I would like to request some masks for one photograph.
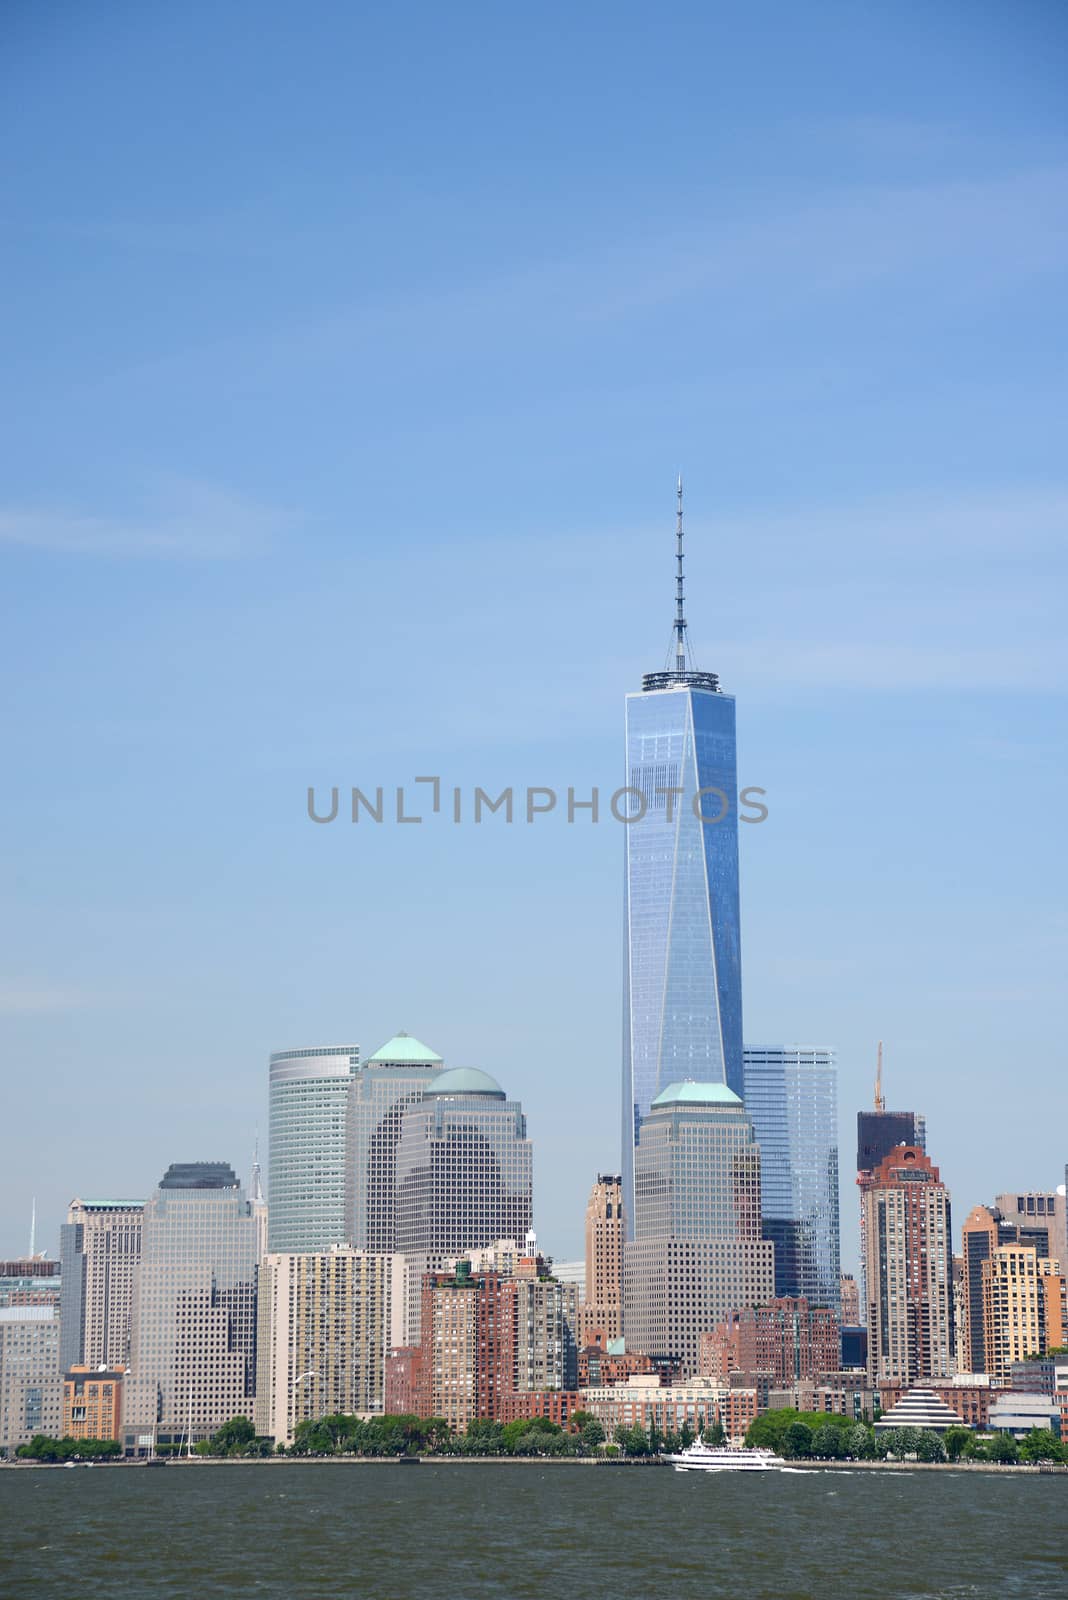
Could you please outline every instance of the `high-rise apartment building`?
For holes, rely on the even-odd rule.
[[[746,1047],[744,1101],[760,1148],[763,1233],[774,1245],[776,1296],[803,1297],[813,1305],[839,1309],[840,1254],[837,1077],[834,1055],[828,1048],[792,1047]]]
[[[144,1202],[140,1200],[74,1199],[60,1230],[60,1253],[62,1265],[60,1364],[64,1370],[79,1366],[122,1368],[129,1362],[131,1306],[135,1273],[140,1259]]]
[[[1056,1262],[1039,1255],[1032,1245],[1004,1244],[996,1246],[981,1264],[981,1281],[985,1370],[993,1379],[1008,1382],[1013,1364],[1062,1347],[1065,1335],[1065,1278]]]
[[[360,1055],[356,1044],[287,1050],[271,1054],[269,1068],[268,1240],[271,1251],[324,1251],[349,1241],[347,1154],[354,1077]]]
[[[401,1333],[392,1323],[403,1297],[404,1263],[398,1256],[340,1248],[324,1253],[269,1253],[260,1264],[256,1416],[257,1432],[289,1444],[299,1423],[338,1413],[370,1414],[383,1412],[386,1353]]]
[[[955,1369],[955,1338],[953,1305],[951,1212],[949,1192],[925,1152],[915,1146],[900,1146],[889,1153],[861,1184],[864,1251],[867,1264],[867,1309],[869,1374],[873,1385],[898,1382],[913,1384],[927,1378],[950,1376]]]
[[[137,1270],[131,1324],[131,1374],[126,1393],[126,1434],[134,1449],[155,1429],[160,1446],[197,1442],[237,1415],[252,1415],[256,1370],[257,1222],[235,1174],[226,1162],[173,1163],[144,1208],[141,1261]]]
[[[1066,1198],[1064,1193],[1047,1190],[1007,1193],[996,1196],[993,1207],[1007,1223],[1025,1229],[1045,1228],[1048,1239],[1048,1256],[1059,1262],[1063,1270],[1068,1271],[1068,1232],[1066,1228]]]
[[[464,1257],[443,1270],[425,1273],[421,1286],[420,1340],[417,1347],[394,1351],[389,1362],[398,1384],[389,1384],[394,1406],[425,1416],[442,1416],[460,1431],[475,1417],[505,1419],[513,1416],[543,1414],[542,1402],[552,1395],[575,1394],[578,1374],[578,1286],[557,1281],[543,1256],[517,1254],[514,1241],[499,1241],[475,1254],[477,1265]],[[539,1396],[539,1405],[533,1410],[516,1403],[517,1396]],[[509,1262],[511,1270],[497,1269]]]
[[[13,1456],[19,1444],[27,1443],[37,1434],[59,1437],[61,1422],[61,1380],[59,1362],[59,1315],[55,1305],[25,1304],[0,1308],[0,1453]]]
[[[401,1030],[356,1070],[353,1086],[347,1162],[351,1240],[356,1247],[377,1252],[392,1252],[396,1247],[396,1153],[405,1109],[417,1103],[443,1069],[442,1057]]]
[[[861,1313],[859,1287],[853,1274],[841,1274],[840,1279],[840,1320],[843,1325],[855,1326],[861,1323]]]
[[[973,1373],[989,1373],[991,1369],[987,1348],[987,1328],[983,1273],[984,1265],[998,1248],[1012,1245],[1032,1248],[1037,1259],[1048,1259],[1052,1256],[1049,1221],[1046,1217],[1009,1221],[997,1207],[977,1206],[968,1215],[962,1227],[962,1298],[964,1309],[964,1321],[959,1333],[961,1370]]]
[[[680,481],[676,539],[676,605],[673,664],[666,670],[645,674],[641,692],[626,696],[626,784],[628,791],[624,900],[625,927],[623,1104],[622,1131],[624,1216],[629,1237],[634,1219],[634,1162],[641,1124],[657,1095],[672,1083],[689,1079],[723,1084],[741,1097],[743,1084],[735,701],[721,691],[716,674],[694,669],[687,647],[683,591],[682,497]]]
[[[421,1100],[405,1109],[396,1155],[396,1244],[408,1262],[407,1345],[418,1344],[422,1298],[418,1288],[425,1274],[477,1248],[503,1238],[524,1239],[532,1224],[532,1152],[521,1104],[508,1098],[496,1079],[478,1069],[463,1068],[437,1073]]]
[[[585,1292],[581,1315],[581,1345],[597,1342],[603,1348],[623,1335],[623,1256],[624,1234],[621,1176],[598,1175],[587,1204],[585,1222]]]
[[[802,1297],[776,1297],[766,1304],[732,1312],[715,1330],[701,1336],[699,1351],[699,1373],[727,1380],[732,1372],[768,1375],[774,1388],[784,1389],[800,1381],[811,1381],[840,1369],[840,1342],[838,1321],[832,1309],[812,1306]]]
[[[624,1327],[628,1348],[656,1357],[667,1356],[686,1377],[697,1371],[700,1335],[715,1328],[731,1311],[767,1302],[774,1296],[774,1247],[761,1237],[760,1154],[744,1104],[724,1083],[680,1082],[662,1089],[642,1123],[635,1158],[635,1207],[633,1232],[624,1249]]]

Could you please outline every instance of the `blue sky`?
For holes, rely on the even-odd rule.
[[[830,1043],[840,1051],[845,1255],[855,1252],[852,1130],[884,1038],[889,1103],[922,1110],[959,1217],[1000,1190],[1060,1182],[1068,1155],[1065,1029],[1065,279],[1068,260],[1067,21],[1058,5],[1021,5],[542,7],[181,6],[7,7],[0,22],[3,269],[0,537],[6,698],[0,989],[6,1154],[0,1170],[0,1253],[24,1248],[32,1194],[49,1244],[72,1194],[146,1193],[172,1159],[227,1158],[246,1174],[272,1049],[354,1039],[368,1052],[403,1026],[458,1063],[484,1066],[525,1102],[536,1149],[536,1221],[549,1250],[578,1255],[588,1183],[618,1163],[622,841],[618,825],[313,827],[303,812],[307,785],[392,785],[436,771],[449,786],[621,783],[623,696],[669,647],[674,478],[685,475],[694,655],[738,697],[741,780],[769,790],[770,820],[742,837],[745,1016],[749,1041]]]

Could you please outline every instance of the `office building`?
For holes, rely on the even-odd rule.
[[[628,1348],[672,1361],[686,1377],[697,1371],[700,1335],[716,1327],[731,1311],[768,1302],[774,1295],[773,1246],[761,1236],[760,1193],[760,1154],[744,1104],[724,1083],[680,1082],[661,1090],[642,1123],[635,1158],[634,1234],[624,1249],[624,1325]]]
[[[74,1199],[59,1232],[62,1268],[60,1365],[65,1370],[81,1365],[123,1368],[129,1363],[131,1306],[135,1273],[140,1259],[144,1201],[140,1200]]]
[[[403,1298],[404,1264],[401,1257],[340,1248],[324,1253],[268,1253],[260,1267],[255,1424],[259,1433],[289,1445],[300,1422],[334,1414],[377,1414],[385,1409],[385,1358],[400,1330],[392,1325]]]
[[[233,1169],[224,1162],[173,1163],[144,1208],[141,1259],[136,1278],[131,1325],[131,1376],[127,1387],[125,1437],[130,1448],[138,1451],[154,1432],[162,1448],[194,1444],[237,1415],[252,1416],[256,1371],[257,1222]]]
[[[359,1066],[354,1077],[347,1163],[351,1239],[355,1247],[376,1252],[392,1252],[396,1247],[396,1151],[405,1110],[419,1101],[443,1068],[442,1058],[402,1030]]]
[[[268,1244],[272,1252],[306,1251],[319,1252],[349,1241],[347,1154],[354,1076],[360,1058],[356,1044],[288,1050],[272,1053],[269,1064]]]
[[[642,1121],[658,1094],[672,1083],[690,1079],[726,1085],[740,1098],[743,1088],[735,701],[721,691],[716,674],[695,669],[688,653],[684,609],[681,483],[676,532],[676,601],[672,666],[644,676],[641,692],[626,696],[626,808],[624,906],[625,938],[622,1150],[624,1216],[629,1238],[632,1226],[634,1158]]]
[[[59,1306],[61,1297],[61,1263],[38,1255],[0,1261],[0,1308],[25,1305]]]
[[[437,1073],[421,1100],[405,1108],[396,1153],[396,1247],[408,1260],[407,1327],[405,1345],[418,1345],[422,1297],[418,1289],[425,1274],[498,1239],[525,1239],[532,1222],[532,1153],[521,1104],[508,1098],[496,1079],[478,1069],[464,1068]]]
[[[891,1382],[913,1385],[930,1377],[949,1377],[955,1370],[950,1196],[935,1166],[918,1146],[899,1146],[866,1176],[861,1188],[865,1258],[867,1262],[867,1313],[869,1372],[873,1386]]]
[[[620,1176],[599,1175],[588,1199],[585,1221],[585,1254],[584,1301],[581,1314],[581,1346],[595,1343],[604,1347],[622,1336],[623,1297],[622,1292],[624,1231],[622,1196],[622,1180]]]
[[[744,1052],[745,1080],[744,1101],[760,1148],[763,1233],[774,1245],[776,1296],[805,1298],[810,1304],[839,1311],[840,1260],[837,1080],[834,1052],[819,1047],[786,1047],[747,1047]]]
[[[36,1434],[59,1437],[61,1421],[61,1384],[59,1362],[59,1315],[55,1305],[30,1304],[0,1307],[0,1454],[12,1457],[19,1445],[30,1442]]]
[[[122,1393],[126,1374],[125,1369],[78,1364],[63,1374],[61,1428],[63,1437],[98,1440],[122,1440]]]

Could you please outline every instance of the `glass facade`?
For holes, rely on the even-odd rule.
[[[633,1215],[634,1151],[643,1118],[657,1094],[671,1083],[686,1078],[725,1084],[741,1097],[743,1081],[735,717],[735,699],[720,692],[714,675],[694,672],[649,675],[644,691],[626,698],[626,766],[630,822],[626,825],[624,1025],[623,1162],[625,1219]]]
[[[271,1251],[322,1251],[349,1241],[347,1162],[348,1124],[354,1077],[359,1061],[358,1046],[350,1045],[276,1052],[270,1056],[269,1108],[268,1238]]]
[[[804,1296],[814,1306],[840,1308],[840,1225],[836,1066],[832,1050],[794,1047],[745,1048],[745,1102],[761,1152],[761,1199],[764,1237],[775,1246],[775,1288],[777,1296]]]

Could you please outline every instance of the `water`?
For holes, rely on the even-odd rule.
[[[719,1600],[1012,1600],[1064,1600],[1068,1593],[1068,1476],[1029,1477],[972,1473],[810,1472],[756,1477],[679,1475],[663,1468],[614,1468],[528,1464],[261,1464],[132,1469],[0,1471],[0,1595],[32,1594],[35,1600],[103,1596],[142,1600],[256,1596],[274,1600],[336,1600],[340,1595],[380,1600],[534,1600]]]

